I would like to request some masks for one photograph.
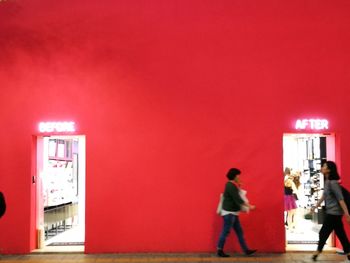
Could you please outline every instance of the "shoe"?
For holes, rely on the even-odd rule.
[[[225,253],[224,252],[224,251],[220,249],[218,250],[217,251],[217,256],[222,257],[229,257],[231,256]]]
[[[256,252],[258,251],[256,249],[252,250],[248,249],[245,253],[247,255],[251,255],[255,253]]]
[[[314,261],[317,261],[318,254],[314,254],[312,257],[313,262]]]

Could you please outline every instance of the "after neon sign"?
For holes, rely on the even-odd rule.
[[[329,124],[328,120],[324,119],[298,119],[295,124],[295,129],[300,130],[308,130],[306,129],[315,130],[328,130],[329,128]]]
[[[41,133],[50,132],[75,132],[75,123],[73,122],[40,122],[39,125],[39,130]]]

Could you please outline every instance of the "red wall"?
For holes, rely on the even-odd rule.
[[[218,197],[226,180],[225,173],[232,166],[241,167],[250,198],[258,207],[256,212],[241,217],[248,243],[262,251],[284,252],[285,242],[283,222],[282,133],[292,131],[292,120],[306,116],[321,116],[330,120],[331,130],[339,136],[337,151],[344,182],[349,184],[350,164],[346,158],[350,154],[349,91],[350,1],[240,1],[236,0],[204,1],[128,1],[81,1],[8,0],[0,2],[0,124],[1,149],[0,154],[0,189],[7,196],[8,212],[0,221],[0,253],[28,253],[35,246],[34,223],[35,205],[31,175],[35,174],[33,140],[38,122],[50,120],[74,120],[78,126],[78,133],[86,135],[87,155],[86,252],[197,252],[214,251],[221,226],[221,218],[215,214]],[[231,237],[226,250],[238,249],[235,239]]]

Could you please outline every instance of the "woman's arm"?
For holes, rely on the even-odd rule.
[[[332,192],[337,200],[338,200],[338,202],[343,211],[346,218],[347,223],[350,224],[350,219],[349,212],[345,203],[343,194],[342,193],[341,187],[337,181],[331,181],[330,185]]]
[[[322,195],[322,196],[317,203],[316,206],[315,206],[311,208],[311,212],[314,212],[315,209],[319,207],[324,200],[325,200],[324,195]]]
[[[344,214],[346,218],[347,223],[350,224],[350,217],[349,212],[346,205],[344,200],[339,200],[339,203],[341,207],[344,212]]]
[[[294,194],[297,194],[298,192],[298,190],[294,182],[292,180],[291,186],[292,184],[292,189]]]
[[[246,191],[241,189],[240,188],[239,193],[241,197],[244,202],[242,205],[242,209],[240,210],[247,212],[250,210],[254,210],[256,208],[255,205],[250,204],[250,203],[246,195]]]

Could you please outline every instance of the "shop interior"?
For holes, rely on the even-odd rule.
[[[38,209],[37,214],[38,243],[37,248],[45,251],[56,248],[79,250],[83,249],[85,237],[85,136],[51,136],[38,138],[37,153],[37,166],[38,170],[37,191],[37,205]]]
[[[315,250],[318,242],[318,234],[323,221],[323,213],[322,209],[318,209],[312,215],[310,212],[311,207],[315,205],[323,193],[324,185],[324,179],[321,173],[321,167],[326,160],[335,160],[335,141],[333,135],[315,134],[285,134],[283,138],[283,147],[284,181],[286,186],[287,178],[290,178],[293,183],[293,195],[296,207],[295,209],[285,208],[284,215],[286,234],[286,241],[287,249],[296,250]],[[333,237],[331,236],[327,242],[326,249],[333,247]]]

